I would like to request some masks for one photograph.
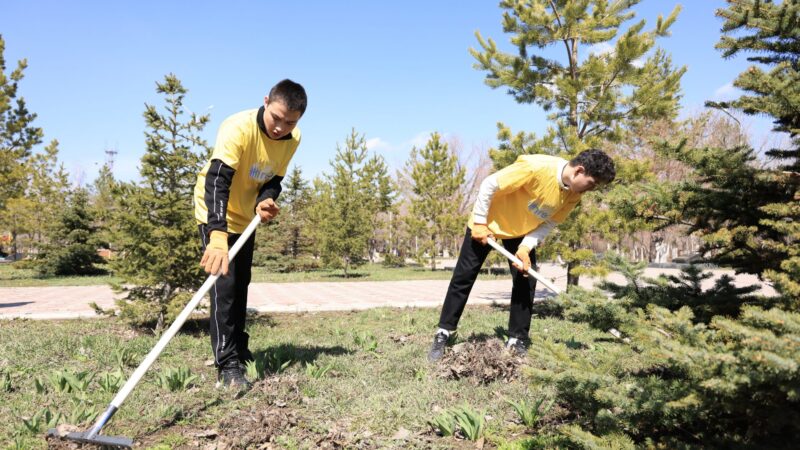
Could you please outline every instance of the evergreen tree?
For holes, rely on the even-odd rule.
[[[62,164],[58,164],[58,141],[54,140],[44,148],[44,152],[35,154],[30,157],[27,165],[28,185],[24,193],[25,197],[30,200],[33,208],[31,228],[26,231],[32,238],[36,246],[48,241],[50,237],[48,231],[54,210],[58,216],[60,207],[66,204],[66,200],[70,187],[67,173]]]
[[[51,226],[49,232],[49,242],[42,247],[41,262],[38,266],[39,271],[43,276],[91,275],[105,272],[95,265],[103,263],[103,259],[98,255],[99,239],[88,202],[88,194],[85,189],[79,188],[70,195],[65,207],[58,211],[56,223]]]
[[[800,310],[800,182],[800,44],[800,4],[796,1],[728,0],[729,7],[717,10],[717,15],[725,20],[722,30],[723,35],[717,46],[726,58],[745,52],[752,55],[747,60],[760,64],[751,66],[734,81],[734,85],[747,93],[734,100],[710,105],[725,108],[733,108],[752,115],[768,115],[774,119],[774,131],[788,133],[792,140],[791,148],[771,149],[766,154],[784,164],[777,170],[750,170],[748,175],[757,179],[749,182],[755,190],[745,194],[740,191],[737,208],[753,208],[742,217],[728,205],[700,211],[701,225],[714,230],[715,244],[723,249],[723,253],[730,253],[731,248],[743,248],[726,261],[741,270],[762,274],[774,282],[777,289],[790,299],[793,309]],[[730,186],[720,186],[712,180],[712,186],[706,193],[721,189],[729,196],[738,192]],[[750,159],[752,152],[744,149],[736,149],[737,157],[746,160]],[[725,236],[720,225],[732,230]],[[708,222],[705,217],[709,212],[712,217]],[[767,260],[760,263],[757,258]]]
[[[432,133],[426,145],[422,149],[413,148],[406,166],[406,171],[411,180],[410,210],[407,219],[413,235],[421,239],[421,244],[418,249],[417,258],[422,258],[423,253],[428,255],[432,270],[436,269],[436,257],[443,239],[447,239],[458,233],[464,225],[465,217],[458,212],[462,193],[459,188],[465,182],[465,168],[459,167],[457,157],[449,148],[448,143],[442,142],[438,133]]]
[[[309,203],[309,197],[310,193],[307,181],[302,178],[302,169],[298,166],[294,166],[286,181],[286,188],[283,193],[282,202],[283,209],[281,217],[285,218],[286,223],[284,227],[287,238],[288,236],[286,252],[291,258],[295,260],[307,251],[309,247],[308,237],[304,233],[307,223],[307,207]]]
[[[92,186],[91,211],[97,225],[100,245],[107,248],[112,248],[112,235],[113,217],[116,210],[116,202],[114,197],[114,193],[117,188],[117,184],[109,164],[104,164],[101,168],[99,173]]]
[[[24,198],[25,191],[28,186],[28,175],[26,164],[34,147],[42,142],[43,132],[41,128],[32,125],[37,115],[28,111],[24,98],[18,94],[19,83],[23,78],[27,63],[25,59],[18,61],[17,66],[12,72],[6,74],[6,62],[4,56],[5,42],[0,34],[0,181],[0,228],[9,231],[12,236],[12,254],[18,253],[17,240],[20,233],[27,232],[33,214],[29,199]]]
[[[366,162],[363,169],[363,190],[369,194],[367,202],[369,214],[373,219],[372,235],[369,240],[368,252],[370,261],[377,250],[379,241],[384,241],[383,247],[387,247],[388,236],[385,235],[386,228],[393,225],[389,213],[393,211],[395,192],[394,182],[388,172],[388,168],[382,156],[374,154]],[[391,236],[391,230],[387,233]]]
[[[0,177],[3,181],[0,185],[0,211],[4,211],[6,201],[21,196],[26,188],[26,177],[24,166],[34,147],[42,142],[43,132],[41,128],[32,125],[37,115],[28,111],[25,100],[18,93],[19,84],[24,76],[23,72],[27,67],[27,59],[18,61],[17,66],[10,74],[6,74],[6,62],[4,56],[5,42],[0,34]]]
[[[645,21],[639,21],[620,34],[621,25],[635,16],[631,9],[639,1],[573,0],[536,0],[525,2],[502,0],[500,6],[505,9],[502,29],[512,35],[511,42],[517,49],[517,55],[500,51],[493,40],[485,40],[478,32],[477,37],[482,50],[470,50],[477,61],[476,68],[487,71],[486,84],[494,88],[505,87],[518,103],[534,103],[551,112],[548,117],[552,124],[543,137],[524,132],[515,134],[502,123],[498,124],[500,147],[489,151],[496,169],[510,165],[520,154],[545,153],[568,158],[590,147],[602,147],[619,142],[627,131],[640,122],[661,118],[672,119],[677,114],[680,80],[686,68],[673,69],[671,59],[663,50],[655,48],[655,39],[666,36],[679,11],[679,6],[665,19],[660,16],[654,30],[644,31]],[[613,241],[631,232],[631,223],[609,213],[597,214],[603,207],[599,197],[590,195],[548,241],[550,255],[558,253],[568,264],[568,285],[577,285],[580,274],[603,272],[603,267],[592,267],[593,253],[586,246],[592,234],[600,234]],[[617,158],[618,180],[623,184],[633,182],[648,173],[649,162]],[[551,46],[564,47],[563,59],[556,59],[537,51]],[[588,46],[599,49],[581,60],[580,55]],[[602,51],[603,46],[611,47],[609,51]]]
[[[372,230],[372,218],[370,208],[374,193],[365,190],[370,184],[365,176],[364,167],[367,161],[367,150],[365,138],[353,129],[346,139],[343,147],[337,144],[336,156],[331,163],[334,172],[326,177],[327,188],[322,187],[315,208],[315,219],[322,221],[317,224],[319,228],[317,235],[320,239],[320,252],[325,264],[330,267],[343,267],[345,276],[349,276],[349,270],[363,264]]]
[[[198,263],[200,255],[200,242],[193,212],[193,189],[202,163],[210,151],[205,141],[198,136],[210,118],[206,115],[184,117],[184,101],[187,91],[175,75],[169,74],[157,86],[157,92],[164,95],[166,104],[163,114],[153,105],[145,104],[146,150],[140,166],[141,182],[121,183],[117,191],[119,207],[114,216],[115,240],[119,249],[117,258],[111,261],[114,273],[123,280],[120,289],[128,294],[117,302],[123,318],[136,325],[161,325],[166,318],[170,318],[178,313],[202,279],[202,272]],[[194,151],[194,147],[199,147],[201,155]]]

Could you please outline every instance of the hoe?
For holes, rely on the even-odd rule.
[[[220,275],[210,275],[172,324],[161,337],[153,348],[132,374],[90,430],[83,432],[72,432],[62,437],[55,428],[48,430],[48,435],[82,443],[98,445],[102,447],[123,448],[132,448],[133,440],[126,437],[109,436],[100,434],[101,430],[105,426],[163,350],[167,344],[175,335],[205,295],[215,283]],[[260,223],[260,216],[256,215],[234,245],[230,248],[228,256],[231,261]]]

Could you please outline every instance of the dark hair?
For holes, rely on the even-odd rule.
[[[575,167],[580,165],[584,167],[587,176],[593,177],[595,181],[601,184],[607,184],[613,181],[616,175],[615,166],[613,160],[604,152],[598,149],[590,149],[582,152],[575,157],[569,162],[570,166]]]
[[[301,115],[305,112],[307,105],[307,97],[304,88],[299,84],[288,79],[284,79],[275,85],[270,91],[268,95],[270,101],[282,101],[290,111],[297,111],[301,113]]]

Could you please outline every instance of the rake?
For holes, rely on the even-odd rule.
[[[72,432],[62,437],[56,429],[48,429],[48,436],[107,447],[122,448],[132,448],[133,438],[103,435],[99,433],[117,411],[121,405],[164,349],[167,344],[179,330],[196,307],[220,276],[216,275],[210,275],[171,325],[161,337],[116,395],[107,408],[95,423],[92,428],[84,432]],[[230,249],[228,254],[229,260],[233,259],[240,249],[252,234],[260,222],[260,216],[256,215],[238,239]]]
[[[488,242],[491,247],[498,251],[511,261],[523,268],[523,263],[513,254],[508,251],[500,244],[495,240],[489,237]],[[563,291],[546,278],[531,268],[529,268],[527,273],[541,283],[555,294],[559,294]],[[630,342],[628,338],[623,338],[621,332],[613,327],[606,331],[616,338],[621,339],[626,342]]]

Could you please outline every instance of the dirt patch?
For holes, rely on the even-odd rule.
[[[524,362],[524,358],[513,356],[505,350],[503,343],[498,339],[491,339],[486,341],[469,341],[456,345],[442,358],[438,375],[443,378],[456,380],[467,378],[477,384],[487,384],[497,381],[510,381],[515,379],[519,376],[520,368]]]
[[[250,448],[271,448],[276,437],[297,425],[297,418],[295,413],[291,410],[274,406],[270,406],[263,409],[240,412],[223,420],[220,425],[220,432],[216,442],[219,448],[241,449]]]

